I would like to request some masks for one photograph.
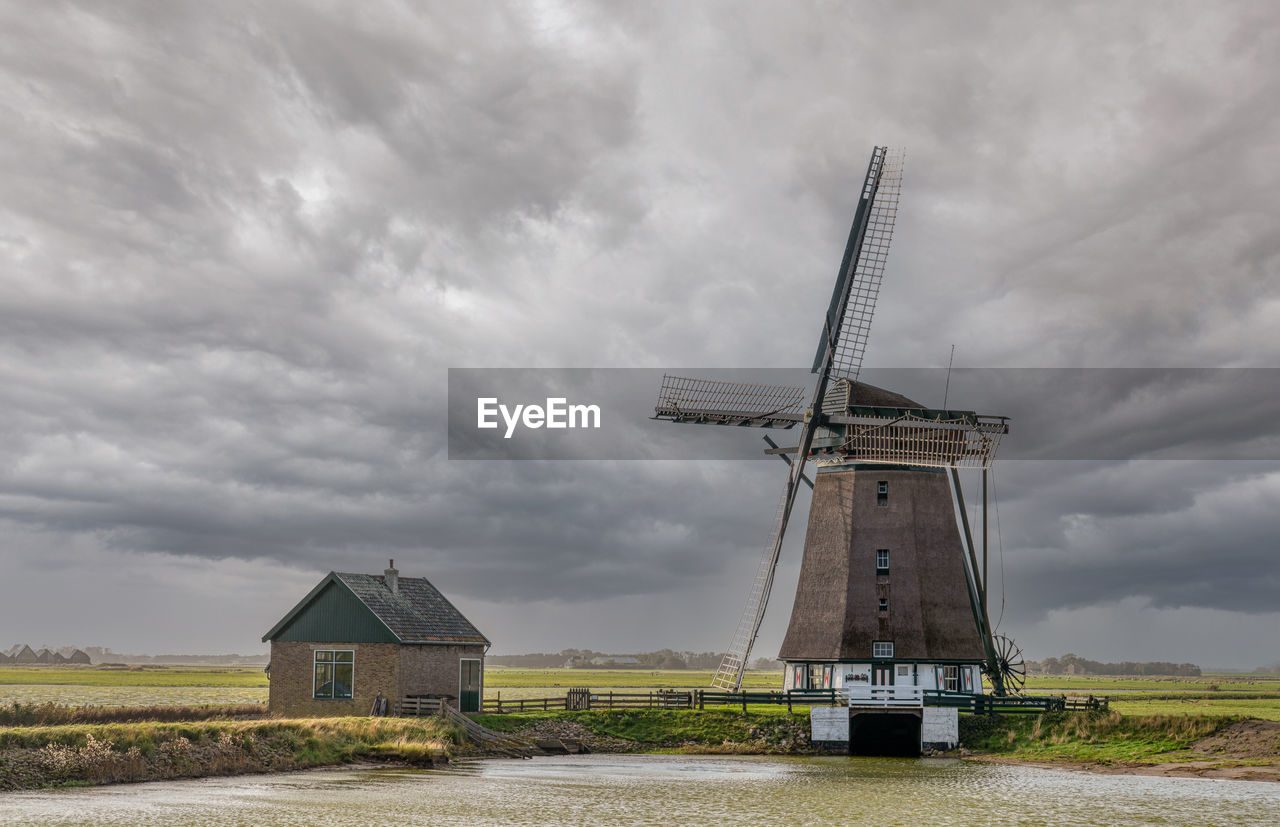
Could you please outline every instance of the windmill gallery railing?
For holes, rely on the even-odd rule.
[[[907,707],[934,706],[951,707],[973,714],[1026,714],[1067,711],[1107,711],[1109,702],[1107,697],[1029,696],[1002,697],[924,690],[918,687],[868,687],[855,687],[848,695],[842,690],[764,691],[669,690],[661,689],[645,692],[593,691],[587,688],[572,688],[566,695],[535,698],[502,698],[501,694],[483,701],[482,712],[490,714],[567,710],[650,709],[702,709],[720,706],[737,706],[745,710],[750,705],[783,705],[788,708],[821,705],[847,705],[855,707]]]
[[[814,455],[838,455],[848,460],[932,467],[986,467],[995,455],[1001,439],[1008,431],[1007,417],[981,415],[971,411],[892,407],[848,404],[848,384],[841,384],[833,394],[839,398],[824,405],[822,424],[815,429],[812,447]],[[704,423],[755,428],[788,429],[808,421],[801,387],[725,382],[664,375],[653,419],[685,423]],[[795,449],[777,449],[766,453],[789,454]]]

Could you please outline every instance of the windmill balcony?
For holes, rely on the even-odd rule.
[[[844,687],[844,692],[850,707],[922,707],[924,703],[924,687],[909,685],[880,685],[857,684]]]

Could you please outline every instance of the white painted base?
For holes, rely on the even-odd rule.
[[[813,706],[810,711],[811,727],[811,741],[815,743],[837,743],[848,744],[850,733],[850,721],[848,708],[843,706]]]
[[[921,729],[921,745],[923,750],[947,750],[954,749],[959,746],[958,725],[958,712],[957,708],[935,707],[924,707]]]

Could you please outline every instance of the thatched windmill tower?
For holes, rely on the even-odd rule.
[[[849,695],[894,696],[890,687],[912,687],[900,695],[918,697],[925,691],[981,693],[983,671],[997,695],[1020,688],[1020,656],[1008,641],[993,634],[985,607],[985,474],[1008,427],[1006,419],[963,410],[929,409],[907,398],[857,381],[893,230],[901,178],[902,157],[878,146],[873,152],[813,365],[817,382],[806,410],[805,389],[665,377],[654,417],[671,421],[799,430],[798,444],[784,449],[765,439],[791,466],[773,529],[737,631],[713,683],[737,690],[762,621],[798,486],[803,482],[814,488],[801,571],[790,622],[779,656],[787,665],[787,689],[842,689]],[[983,470],[983,567],[979,564],[965,510],[958,472],[961,467]],[[810,459],[818,465],[814,481],[803,473]]]

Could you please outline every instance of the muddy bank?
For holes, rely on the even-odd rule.
[[[1069,757],[1030,757],[984,753],[963,755],[966,760],[1081,771],[1102,774],[1158,776],[1176,778],[1204,778],[1280,782],[1280,722],[1248,719],[1228,723],[1209,736],[1197,739],[1184,749],[1171,752],[1165,761],[1158,754],[1141,761],[1110,760],[1080,760]]]

